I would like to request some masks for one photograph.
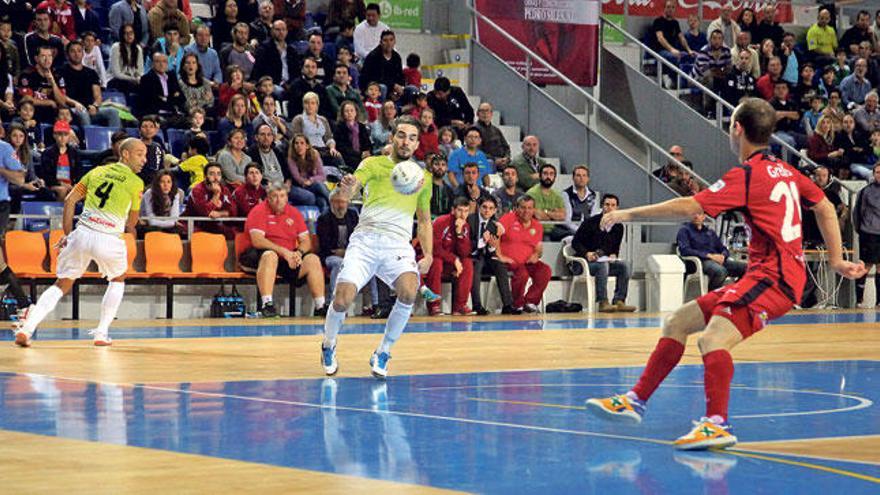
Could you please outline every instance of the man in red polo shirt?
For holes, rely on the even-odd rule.
[[[450,274],[457,279],[455,297],[453,303],[453,315],[468,315],[472,313],[467,304],[473,280],[473,264],[470,255],[471,248],[469,227],[467,221],[470,205],[470,199],[461,196],[454,199],[452,212],[435,219],[433,223],[433,262],[426,278],[426,286],[436,294],[440,294],[441,284],[441,278],[444,273]],[[440,314],[440,301],[428,303],[429,315],[434,316]]]
[[[239,257],[239,263],[244,271],[256,273],[258,290],[262,301],[262,315],[270,319],[278,316],[272,298],[276,275],[289,282],[306,280],[315,305],[314,316],[324,316],[326,309],[324,294],[324,274],[318,257],[310,252],[311,244],[309,231],[301,213],[287,202],[287,188],[282,184],[275,184],[269,187],[267,199],[254,207],[248,215],[245,225],[245,230],[249,235],[249,245]]]
[[[550,267],[541,261],[543,229],[540,223],[534,220],[535,203],[532,197],[524,195],[518,198],[516,208],[499,219],[505,233],[501,238],[501,248],[498,253],[499,260],[506,264],[511,273],[511,290],[513,297],[513,305],[527,313],[536,313],[544,292],[551,278],[552,272]],[[525,294],[525,285],[530,277],[533,283]]]

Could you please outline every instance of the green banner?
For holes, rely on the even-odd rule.
[[[422,8],[423,0],[383,0],[379,2],[381,10],[381,20],[391,28],[421,30],[422,26]]]
[[[605,26],[603,32],[603,42],[622,43],[625,41],[624,35],[619,31],[611,27]],[[624,26],[624,15],[608,14],[604,14],[604,17],[612,23],[621,28]]]

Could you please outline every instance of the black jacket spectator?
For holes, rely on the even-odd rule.
[[[445,182],[440,185],[434,184],[432,182],[432,193],[431,197],[430,210],[432,218],[449,213],[452,209],[453,201],[455,197],[455,192],[452,187]]]
[[[470,125],[474,119],[474,111],[464,91],[459,86],[451,86],[450,91],[445,101],[441,101],[435,94],[435,90],[428,93],[428,104],[435,112],[435,123],[438,128],[450,125],[452,120],[460,120]]]
[[[267,75],[272,77],[273,82],[277,85],[283,85],[288,81],[282,81],[282,62],[281,55],[273,39],[270,38],[258,46],[255,55],[255,64],[251,73],[250,81],[257,81],[263,76]],[[301,65],[299,56],[294,45],[287,43],[286,58],[288,70],[288,78],[291,79],[299,74],[299,70]]]
[[[844,149],[843,161],[847,165],[855,163],[860,164],[868,163],[867,151],[869,147],[867,138],[857,126],[852,135],[848,135],[843,129],[835,134],[833,149]]]
[[[75,4],[71,6],[71,10],[73,11],[75,31],[78,37],[82,37],[84,32],[89,31],[99,36],[101,32],[101,26],[99,17],[95,11],[89,5],[82,14]]]
[[[176,74],[169,72],[167,82],[168,92],[167,96],[164,95],[163,88],[158,75],[153,70],[143,75],[140,80],[139,103],[139,116],[152,113],[162,116],[185,114],[186,100],[180,88]]]
[[[606,256],[613,254],[618,255],[623,236],[624,230],[622,224],[617,224],[608,232],[600,229],[599,225],[603,214],[600,213],[591,217],[582,223],[575,234],[572,243],[576,256],[586,258],[586,253],[591,252],[595,252],[599,257]]]
[[[752,75],[750,71],[742,71],[734,67],[732,71],[728,74],[721,90],[721,95],[723,99],[732,105],[737,106],[741,98],[755,95],[755,88],[756,80]]]
[[[53,67],[58,68],[66,61],[64,45],[60,37],[52,34],[50,34],[48,39],[41,38],[36,32],[30,32],[24,36],[24,56],[22,60],[22,66],[35,66],[37,50],[42,46],[47,46],[53,49],[55,54],[53,60]]]
[[[365,59],[363,64],[363,68],[359,77],[359,83],[361,91],[365,91],[367,86],[371,82],[376,82],[386,85],[390,93],[394,85],[405,86],[405,81],[403,73],[403,64],[402,59],[397,51],[393,51],[390,59],[386,59],[383,53],[382,47],[380,44],[370,52]]]
[[[348,239],[344,239],[341,244],[339,237],[340,226],[345,226],[348,237],[350,237],[358,223],[359,219],[358,213],[350,207],[343,218],[339,219],[329,210],[319,216],[316,223],[316,230],[317,236],[320,240],[319,247],[319,258],[323,261],[328,257],[332,255],[333,250],[341,248],[348,245]]]
[[[276,146],[272,146],[272,150],[281,169],[281,173],[285,181],[290,180],[291,178],[286,154]],[[266,170],[266,166],[263,161],[258,143],[254,143],[245,152],[253,161],[259,165],[265,179],[268,179]]]
[[[47,188],[59,185],[60,183],[57,177],[57,163],[59,158],[60,152],[58,147],[53,145],[45,149],[41,156],[40,164],[36,172],[38,177],[44,181]],[[82,176],[82,171],[80,167],[80,162],[77,149],[72,146],[67,146],[67,153],[70,166],[70,176],[71,184],[76,184]]]
[[[0,2],[0,20],[10,22],[15,32],[27,32],[28,28],[31,24],[34,15],[33,6],[40,2],[24,0],[9,0]]]
[[[372,145],[369,134],[369,129],[362,122],[357,122],[358,130],[358,137],[359,149],[355,150],[353,144],[353,138],[351,129],[343,122],[337,122],[334,127],[334,139],[336,143],[336,149],[341,153],[346,166],[352,170],[356,170],[362,159],[362,152],[372,150]]]

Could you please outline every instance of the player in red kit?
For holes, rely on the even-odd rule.
[[[741,161],[712,186],[692,197],[678,198],[654,205],[614,211],[602,217],[601,227],[606,229],[618,223],[644,219],[686,219],[702,212],[714,217],[725,211],[738,210],[743,213],[752,232],[747,273],[736,283],[720,288],[684,305],[664,320],[661,337],[636,385],[627,393],[603,399],[589,399],[586,403],[587,409],[602,417],[639,423],[645,411],[646,403],[655,390],[681,360],[689,334],[702,331],[698,344],[704,363],[704,383],[707,411],[691,431],[673,442],[676,448],[684,450],[731,447],[737,440],[727,422],[730,385],[734,371],[730,350],[743,340],[764,328],[768,322],[781,316],[800,301],[806,277],[801,238],[801,207],[809,208],[814,212],[828,252],[830,266],[842,276],[852,279],[861,277],[866,271],[864,265],[843,261],[840,232],[834,207],[819,188],[794,168],[768,153],[767,144],[775,126],[775,111],[764,99],[748,98],[735,109],[730,126],[731,148]]]

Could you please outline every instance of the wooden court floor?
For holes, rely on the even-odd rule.
[[[431,493],[443,491],[420,482],[410,483],[300,469],[208,456],[0,429],[0,493],[415,493]],[[245,381],[319,380],[324,378],[318,362],[320,337],[313,335],[301,335],[188,338],[115,338],[112,348],[93,348],[88,340],[62,338],[38,340],[31,349],[16,349],[9,340],[0,343],[0,373],[10,376],[41,376],[68,383],[86,383],[124,387]],[[437,326],[438,330],[405,334],[393,351],[390,373],[395,376],[445,375],[540,370],[598,369],[643,366],[660,333],[650,319],[658,315],[638,315],[649,320],[629,327],[624,322],[613,328],[590,328],[582,315],[545,318],[549,323],[566,323],[566,328],[521,329],[532,318],[475,318],[472,331],[443,331],[443,324],[462,320],[445,317],[440,319],[414,318],[414,323]],[[880,361],[880,325],[870,318],[859,323],[777,323],[737,347],[733,354],[736,363],[819,363],[841,361]],[[880,431],[853,439],[816,434],[814,439],[741,443],[743,452],[776,454],[820,461],[852,461],[880,467]],[[338,342],[339,379],[370,377],[367,359],[381,338],[372,321],[352,317]],[[179,320],[171,321],[118,321],[114,325],[135,333],[142,329],[199,327],[230,324],[230,320]],[[304,333],[315,331],[321,322],[313,319],[281,320],[270,325],[304,326]],[[681,364],[702,364],[692,339]],[[76,325],[58,322],[46,326],[61,329],[88,328],[88,322]],[[0,400],[0,417],[13,399],[7,388]],[[235,325],[261,327],[270,323],[244,319]],[[491,322],[491,330],[481,331],[481,322]],[[604,317],[589,320],[602,323]]]

